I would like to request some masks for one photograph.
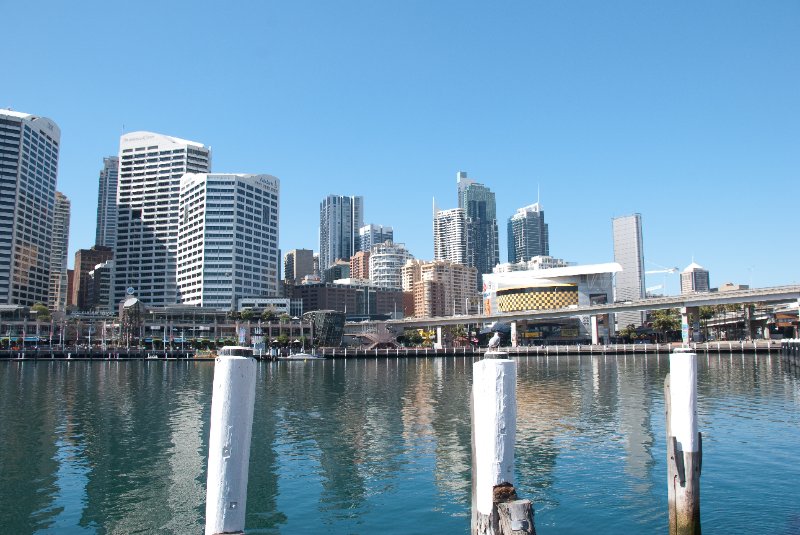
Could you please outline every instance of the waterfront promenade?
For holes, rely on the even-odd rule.
[[[152,350],[128,349],[113,350],[59,349],[42,349],[38,350],[0,350],[0,360],[213,360],[208,356],[196,355],[193,350],[156,351]],[[668,354],[676,347],[681,347],[681,343],[662,343],[658,344],[568,345],[547,345],[512,347],[500,348],[512,357],[566,355],[608,355],[631,354],[643,355],[660,353]],[[461,356],[482,357],[486,351],[486,347],[470,347],[430,348],[419,347],[413,348],[370,349],[318,348],[314,350],[315,354],[337,359],[346,358],[404,357],[413,358],[448,356]],[[688,344],[692,349],[699,353],[762,353],[781,352],[781,340],[756,340],[754,341],[725,341]]]

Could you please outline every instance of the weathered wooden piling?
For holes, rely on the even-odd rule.
[[[472,510],[471,531],[472,535],[510,535],[535,534],[533,506],[529,500],[518,500],[514,485],[514,445],[516,433],[516,362],[509,359],[502,353],[487,353],[485,358],[473,364],[473,384],[471,400],[472,440]]]
[[[701,535],[700,517],[700,479],[702,464],[702,444],[697,422],[697,355],[693,353],[677,350],[670,355],[670,371],[665,380],[665,400],[667,447],[669,524],[669,535]]]
[[[252,357],[232,356],[221,356],[216,359],[214,372],[209,445],[205,535],[244,533],[249,459],[255,395],[256,361]]]

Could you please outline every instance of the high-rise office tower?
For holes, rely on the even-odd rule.
[[[7,110],[0,110],[0,303],[30,306],[38,302],[47,303],[49,296],[51,251],[60,138],[60,128],[48,118]]]
[[[70,200],[57,190],[54,207],[55,213],[53,227],[51,255],[50,284],[48,307],[52,310],[65,311],[67,304],[67,261],[70,215]]]
[[[89,288],[88,292],[91,308],[99,312],[115,312],[113,297],[114,260],[108,260],[100,264],[96,265],[94,269],[89,272]]]
[[[80,249],[75,253],[73,282],[71,303],[79,310],[84,311],[92,310],[96,304],[92,299],[91,280],[90,272],[98,265],[113,259],[114,253],[111,248],[103,246],[94,246],[89,249]]]
[[[701,292],[710,292],[710,282],[709,273],[706,269],[692,261],[692,263],[683,270],[680,275],[681,294]]]
[[[479,275],[477,285],[480,291],[482,284],[480,275],[492,272],[493,267],[499,263],[499,237],[496,212],[495,194],[485,186],[468,178],[466,172],[461,171],[457,173],[458,195],[458,207],[463,209],[466,225],[467,249],[467,265],[477,269]]]
[[[314,254],[312,250],[302,249],[288,251],[284,257],[284,278],[285,284],[290,285],[299,284],[305,276],[315,275],[314,262]]]
[[[278,246],[279,224],[279,179],[269,175],[187,173],[180,182],[178,239],[177,244],[177,285],[181,303],[191,305],[230,310],[237,308],[239,299],[247,297],[276,297],[278,292],[279,251]]]
[[[319,257],[320,271],[324,271],[335,263],[337,259],[348,260],[357,251],[356,244],[359,229],[363,226],[363,196],[352,196],[328,195],[320,204]]]
[[[434,260],[444,260],[463,265],[467,265],[468,258],[467,251],[467,245],[466,226],[463,209],[459,208],[444,210],[438,210],[434,207],[433,231],[434,235]]]
[[[549,239],[548,226],[544,221],[544,212],[538,202],[537,203],[521,208],[508,220],[508,262],[513,263],[527,261],[538,256],[549,256]]]
[[[389,241],[394,241],[393,232],[393,227],[373,224],[368,224],[359,228],[358,232],[357,247],[357,251],[369,252],[373,246]]]
[[[370,251],[369,262],[369,279],[377,286],[391,288],[402,288],[402,280],[401,271],[406,262],[414,258],[404,245],[387,240],[386,242],[374,245]]]
[[[119,168],[119,158],[115,156],[103,158],[103,167],[99,174],[98,202],[95,245],[105,246],[114,249],[117,229],[117,188]]]
[[[178,207],[181,179],[185,173],[205,173],[210,171],[211,150],[199,143],[150,132],[133,132],[122,136],[120,140],[120,169],[118,182],[117,227],[115,270],[115,301],[120,301],[125,295],[127,288],[132,288],[138,298],[147,306],[163,306],[177,303],[176,265],[179,213]]]
[[[616,275],[614,294],[616,301],[638,300],[645,297],[644,260],[641,215],[636,213],[628,216],[613,218],[612,222],[613,232],[614,260],[624,269]],[[644,318],[644,312],[622,312],[616,314],[617,330],[622,329],[631,324],[638,326],[642,325]]]

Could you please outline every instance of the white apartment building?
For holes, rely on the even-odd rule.
[[[408,260],[414,259],[412,254],[406,249],[404,244],[396,243],[388,240],[383,243],[377,244],[372,247],[370,251],[369,262],[369,278],[375,286],[402,289],[402,269]]]
[[[60,129],[51,119],[9,110],[0,110],[0,304],[16,304],[30,306],[38,302],[47,303],[50,289],[50,268],[60,136]]]
[[[180,218],[177,245],[177,280],[178,292],[182,304],[230,310],[235,310],[243,298],[257,297],[278,297],[279,239],[279,180],[272,175],[187,173],[181,181],[179,207]]]
[[[358,230],[358,238],[357,251],[369,252],[374,246],[388,241],[394,241],[393,229],[391,226],[387,226],[372,224],[362,226]]]
[[[115,301],[123,300],[127,288],[132,288],[139,299],[147,306],[167,306],[178,302],[176,278],[179,213],[178,207],[181,179],[185,173],[205,173],[210,171],[210,149],[199,143],[155,133],[141,131],[122,135],[120,141],[118,190],[117,195],[117,226],[115,258]]]
[[[444,260],[463,265],[467,265],[468,259],[466,228],[465,216],[463,208],[456,208],[445,210],[434,210],[433,230],[434,234],[434,260]]]

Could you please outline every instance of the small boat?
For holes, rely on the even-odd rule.
[[[296,353],[284,356],[279,356],[275,359],[283,361],[297,361],[320,360],[324,360],[327,358],[324,356],[317,355],[306,353],[301,353]]]

